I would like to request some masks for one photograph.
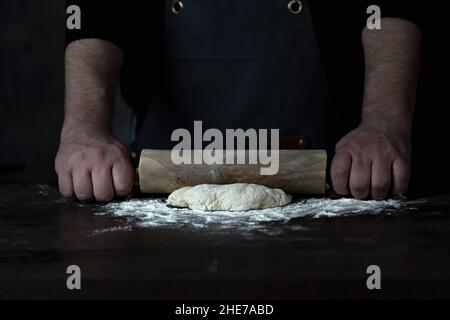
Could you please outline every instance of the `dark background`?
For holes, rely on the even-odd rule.
[[[57,149],[60,129],[63,117],[63,67],[64,45],[65,7],[64,0],[1,0],[0,5],[0,176],[9,177],[11,172],[24,169],[29,180],[35,183],[46,183],[55,181],[53,162]],[[447,95],[448,87],[448,39],[448,32],[443,15],[443,8],[429,4],[424,8],[422,29],[424,41],[423,66],[417,106],[413,142],[414,149],[412,191],[426,193],[442,192],[449,189],[447,183],[449,176],[447,149],[449,142],[447,110],[449,106]],[[119,97],[116,109],[115,133],[123,140],[128,140],[129,111]]]
[[[4,175],[9,172],[26,170],[27,180],[34,183],[54,183],[55,179],[53,161],[58,148],[59,134],[63,122],[64,75],[65,0],[1,0],[0,5],[0,173]],[[130,111],[119,94],[116,100],[114,128],[117,136],[126,142],[130,139],[129,135]]]

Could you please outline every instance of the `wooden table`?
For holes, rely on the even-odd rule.
[[[242,232],[234,230],[220,231],[214,228],[194,229],[188,227],[176,228],[159,228],[127,227],[127,222],[122,218],[95,214],[99,205],[80,206],[73,202],[61,200],[54,189],[13,184],[0,184],[0,298],[59,298],[68,299],[89,298],[164,298],[179,299],[194,298],[207,299],[216,298],[289,299],[312,298],[450,298],[450,195],[436,197],[413,213],[388,215],[369,215],[339,218],[297,219],[285,224],[275,222],[267,224],[267,232]],[[66,286],[66,267],[77,264],[82,270],[82,290],[68,290]],[[366,286],[366,268],[370,265],[379,265],[382,271],[381,290],[369,291]],[[97,232],[109,228],[117,228],[106,232]]]

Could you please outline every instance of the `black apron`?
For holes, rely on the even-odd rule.
[[[326,110],[330,102],[326,81],[311,20],[308,3],[303,0],[303,11],[297,15],[288,10],[289,0],[230,0],[222,1],[200,0],[182,0],[184,7],[179,14],[172,13],[172,0],[165,0],[165,49],[164,76],[151,102],[146,115],[138,119],[137,134],[133,148],[138,155],[142,148],[171,149],[178,142],[171,142],[171,133],[178,128],[186,128],[193,134],[194,121],[199,120],[203,121],[203,129],[216,128],[225,133],[225,129],[279,129],[282,136],[302,135],[310,139],[310,148],[326,148]]]

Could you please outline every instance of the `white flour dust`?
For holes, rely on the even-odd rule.
[[[221,228],[231,227],[245,228],[268,222],[287,222],[295,218],[303,218],[336,217],[360,214],[378,214],[382,212],[392,213],[401,208],[406,206],[404,200],[395,199],[379,201],[361,201],[353,199],[313,199],[295,201],[285,207],[243,212],[216,211],[212,212],[170,207],[166,205],[165,199],[135,199],[124,202],[111,203],[103,206],[102,214],[110,214],[121,217],[125,217],[138,226],[151,227],[168,227],[191,226],[197,228],[202,228],[213,225]]]

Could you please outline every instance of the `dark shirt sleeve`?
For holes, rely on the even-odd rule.
[[[348,6],[353,6],[354,9],[357,9],[360,20],[362,26],[365,26],[369,14],[367,14],[367,8],[372,5],[376,5],[380,7],[381,11],[381,18],[398,18],[410,21],[419,26],[421,25],[419,17],[420,11],[417,4],[413,1],[401,0],[361,0],[359,1],[355,1],[349,2]]]
[[[336,109],[345,123],[345,132],[356,127],[360,120],[361,104],[363,100],[365,65],[363,48],[361,40],[361,33],[366,25],[368,17],[367,8],[371,5],[378,5],[381,10],[381,18],[387,17],[404,19],[414,23],[423,29],[425,25],[423,11],[415,2],[403,0],[363,0],[353,1],[309,0],[314,26],[331,93],[335,103]]]
[[[128,24],[130,8],[121,1],[91,0],[66,0],[66,8],[72,5],[77,5],[81,11],[81,29],[70,30],[66,27],[66,46],[76,40],[91,38],[96,38],[105,40],[110,42],[121,48],[123,50],[126,45],[126,35],[129,24]]]
[[[420,9],[417,4],[413,1],[399,0],[386,0],[376,1],[376,0],[371,3],[380,6],[381,10],[382,17],[386,17],[399,18],[403,19],[408,20],[416,24],[420,27],[421,23],[420,14]],[[372,1],[368,1],[369,3]]]
[[[120,48],[124,55],[124,59],[120,76],[121,90],[126,101],[139,114],[145,113],[147,104],[150,99],[157,84],[161,78],[164,14],[164,0],[147,0],[143,1],[131,0],[124,1],[102,0],[66,0],[66,8],[72,5],[80,6],[81,13],[81,30],[66,30],[66,46],[72,42],[78,40],[90,38],[102,39],[111,42]]]

